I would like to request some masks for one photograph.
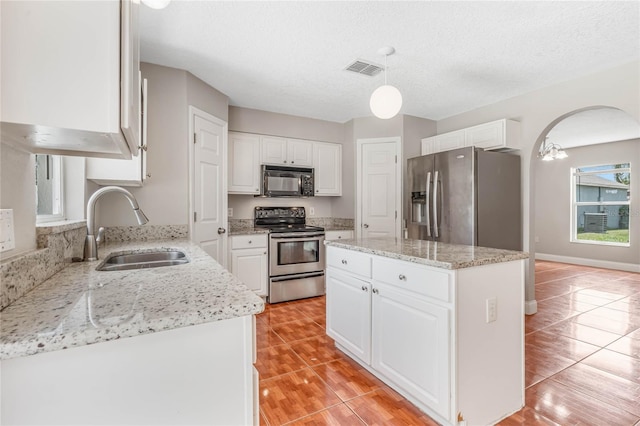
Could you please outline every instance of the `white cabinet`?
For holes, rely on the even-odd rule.
[[[137,148],[140,144],[139,73],[139,41],[138,24],[139,2],[134,0],[103,2],[80,2],[70,1],[36,2],[26,1],[2,2],[1,25],[2,29],[1,62],[2,88],[1,92],[3,141],[36,153],[103,157],[108,158],[130,158],[131,153],[137,154]]]
[[[147,121],[148,117],[147,110],[147,80],[143,78],[142,83],[140,100],[141,104],[142,124],[140,127],[142,145],[138,149],[138,155],[127,160],[121,159],[109,159],[86,157],[86,178],[100,185],[134,186],[139,187],[151,176],[147,171],[147,156],[148,152]]]
[[[523,407],[524,400],[524,338],[523,334],[524,260],[453,270],[438,268],[327,245],[327,334],[334,339],[338,347],[390,386],[406,397],[441,424],[456,425],[460,414],[469,424],[494,424]],[[486,303],[487,299],[496,299],[499,313],[496,321],[486,322]]]
[[[313,161],[315,184],[315,196],[342,196],[342,145],[333,143],[313,142]]]
[[[253,234],[251,235],[243,235],[231,236],[231,273],[244,282],[247,287],[255,292],[260,296],[268,296],[268,267],[267,244],[267,235],[261,234]]]
[[[421,155],[424,155],[456,149],[468,146],[472,146],[486,150],[503,149],[520,149],[520,123],[513,120],[502,119],[491,122],[456,131],[446,133],[422,139],[421,144]]]
[[[229,163],[228,172],[228,192],[231,194],[251,194],[256,195],[260,194],[260,136],[252,134],[229,132],[228,137]]]
[[[313,142],[309,141],[271,136],[261,136],[262,164],[285,165],[307,167],[313,167]]]
[[[354,231],[352,230],[335,230],[331,231],[325,231],[325,240],[331,240],[350,239],[354,238]]]
[[[492,122],[486,123],[466,129],[466,142],[468,146],[475,146],[486,150],[501,149],[520,149],[520,122],[503,119]]]

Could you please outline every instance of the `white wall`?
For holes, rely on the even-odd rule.
[[[640,121],[640,61],[630,63],[590,75],[558,84],[438,121],[437,128],[439,134],[502,118],[514,119],[521,122],[522,148],[520,152],[522,159],[523,211],[523,238],[524,246],[533,255],[535,248],[531,235],[535,235],[535,222],[531,220],[534,214],[535,179],[532,164],[538,161],[535,156],[542,139],[559,118],[573,111],[595,105],[617,107]],[[533,268],[530,261],[525,298],[529,301],[535,300]]]
[[[637,205],[632,204],[630,213],[630,247],[620,247],[575,243],[569,242],[571,207],[571,168],[597,165],[622,163],[631,161],[631,199],[633,203],[640,199],[640,140],[610,143],[567,149],[568,158],[562,160],[536,163],[535,186],[536,190],[535,203],[535,229],[539,242],[535,244],[537,253],[631,264],[640,264],[640,214],[633,214],[638,211]]]
[[[148,80],[148,135],[147,170],[151,176],[141,188],[129,188],[143,210],[149,219],[149,224],[158,225],[179,225],[188,223],[188,105],[191,104],[223,120],[227,120],[228,97],[185,71],[142,62],[141,67],[143,77]],[[97,207],[97,223],[101,226],[137,225],[136,220],[126,199],[118,194],[107,194],[99,200]]]
[[[0,143],[0,209],[13,209],[14,230],[15,238],[15,248],[4,252],[0,254],[0,259],[4,259],[36,248],[36,241],[35,224],[36,220],[35,183],[35,158],[33,154],[19,151],[8,145]]]

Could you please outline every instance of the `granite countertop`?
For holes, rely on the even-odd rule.
[[[264,309],[264,301],[197,246],[185,240],[156,240],[143,242],[112,243],[99,248],[100,261],[73,263],[9,306],[1,312],[0,360],[74,347],[259,313]],[[95,271],[111,252],[125,253],[143,250],[176,248],[185,252],[191,262],[181,265],[140,270],[116,271]]]
[[[325,241],[325,245],[347,249],[361,252],[446,269],[459,269],[511,261],[529,258],[529,254],[525,252],[498,249],[464,245],[459,245],[428,241],[407,239],[399,240],[392,238],[359,238],[352,239]]]
[[[268,230],[263,228],[245,227],[235,227],[230,229],[229,235],[232,236],[243,235],[264,234],[268,234],[269,232]]]
[[[332,226],[327,226],[325,227],[325,231],[354,231],[354,227],[352,225],[351,227],[347,226],[334,225]]]

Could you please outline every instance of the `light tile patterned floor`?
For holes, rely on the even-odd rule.
[[[525,332],[526,407],[499,424],[504,425],[640,425],[640,274],[636,274],[549,262],[536,261],[536,295],[538,303],[538,314],[526,317]],[[261,424],[275,426],[287,424],[306,425],[432,425],[436,423],[391,389],[335,348],[332,340],[325,335],[325,297],[308,299],[267,306],[257,320],[258,369],[260,374],[260,404]]]

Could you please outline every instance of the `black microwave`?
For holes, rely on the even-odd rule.
[[[314,168],[291,167],[268,165],[262,165],[261,197],[307,197],[314,196]]]

